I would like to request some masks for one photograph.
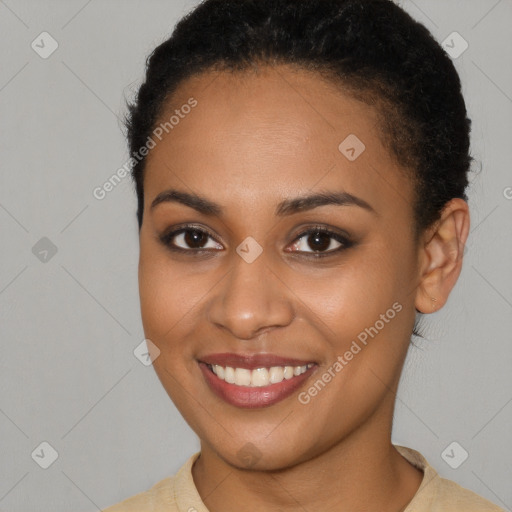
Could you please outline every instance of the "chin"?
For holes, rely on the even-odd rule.
[[[217,456],[222,459],[225,463],[239,470],[254,471],[278,471],[290,468],[306,461],[314,457],[314,454],[309,454],[298,450],[299,442],[292,443],[289,437],[286,444],[280,440],[272,443],[267,441],[262,443],[247,441],[243,444],[241,444],[239,449],[234,449],[234,444],[230,443],[229,447],[217,446],[212,447]]]

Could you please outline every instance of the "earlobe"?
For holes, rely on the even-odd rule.
[[[429,229],[425,233],[420,254],[419,283],[416,293],[415,307],[417,311],[427,314],[441,309],[447,301],[450,293],[454,286],[461,272],[465,245],[469,231],[470,220],[468,203],[461,198],[454,198],[446,204],[439,220]]]

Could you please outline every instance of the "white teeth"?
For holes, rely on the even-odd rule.
[[[234,383],[239,386],[250,386],[251,384],[251,371],[247,369],[243,368],[236,368],[234,372],[235,377],[235,381]]]
[[[260,387],[269,385],[269,371],[265,368],[261,368],[252,370],[252,377],[250,385],[256,387]]]
[[[281,382],[284,378],[284,369],[281,367],[271,367],[269,371],[269,381],[272,385],[273,384]]]
[[[229,383],[234,384],[235,382],[235,374],[234,369],[230,367],[226,367],[225,370],[225,375],[224,380]]]
[[[294,375],[294,371],[293,367],[289,366],[286,366],[284,369],[284,378],[288,380],[292,378]]]
[[[220,379],[224,379],[225,377],[225,370],[222,366],[216,365],[213,368],[214,374],[215,372]]]
[[[269,368],[259,368],[252,370],[241,368],[224,367],[217,365],[211,365],[210,367],[213,372],[218,378],[227,382],[238,386],[255,387],[261,387],[279,383],[284,380],[288,380],[304,373],[314,365],[311,363],[307,365],[291,367],[293,366],[277,366]]]

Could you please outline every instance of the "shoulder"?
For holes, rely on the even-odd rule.
[[[505,512],[503,509],[472,491],[463,487],[455,482],[444,478],[439,477],[437,485],[436,508],[433,510],[439,510],[473,512]]]
[[[187,461],[174,476],[165,478],[152,486],[149,490],[139,493],[103,510],[103,512],[157,512],[163,510],[170,512],[177,512],[181,510],[180,501],[185,497],[189,498],[197,493],[193,481],[191,470],[192,466],[199,454],[197,453],[192,456]],[[194,500],[200,499],[197,494]]]
[[[146,491],[137,494],[103,510],[103,512],[153,512],[160,509],[158,507],[166,506],[169,512],[173,512],[178,510],[175,506],[173,494],[174,484],[174,477],[169,477],[162,480]]]
[[[411,448],[395,445],[398,452],[412,464],[423,471],[424,477],[415,495],[404,512],[505,512],[503,509],[470,490],[465,488],[451,480],[442,478],[421,453]]]

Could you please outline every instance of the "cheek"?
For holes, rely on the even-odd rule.
[[[298,278],[295,272],[295,283],[291,287],[304,306],[303,313],[307,318],[306,322],[315,328],[325,340],[325,355],[323,359],[325,366],[320,373],[327,371],[341,355],[343,367],[329,387],[331,391],[324,394],[322,400],[333,400],[351,408],[370,406],[396,379],[407,351],[410,332],[414,319],[413,296],[410,292],[412,272],[414,268],[413,251],[404,243],[374,241],[371,246],[361,247],[341,264],[322,274]],[[294,276],[288,275],[291,282]]]
[[[373,324],[394,302],[404,297],[407,288],[402,269],[403,265],[399,265],[395,262],[396,256],[391,253],[385,254],[385,248],[379,248],[376,243],[372,249],[361,247],[350,255],[341,263],[331,268],[304,275],[294,272],[288,274],[290,286],[311,313],[333,331],[327,337],[335,335],[352,335],[369,324]]]
[[[194,320],[194,307],[199,299],[197,278],[191,280],[176,263],[171,262],[163,250],[155,245],[141,243],[139,263],[139,289],[141,313],[145,337],[153,342],[161,352],[152,364],[165,390],[183,414],[190,408],[188,396],[199,396],[199,392],[194,387],[199,375],[192,352],[192,347],[186,341],[186,334],[198,324]],[[182,390],[186,382],[187,394]]]
[[[139,291],[142,320],[146,337],[150,339],[158,346],[163,345],[165,341],[173,338],[180,330],[181,324],[193,308],[197,297],[197,288],[185,278],[179,266],[170,262],[164,250],[157,248],[155,243],[147,242],[141,239],[139,266]]]

